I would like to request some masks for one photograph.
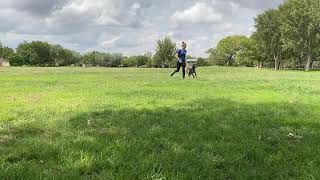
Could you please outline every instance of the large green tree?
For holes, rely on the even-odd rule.
[[[18,54],[16,53],[12,53],[14,54],[11,54],[8,58],[10,62],[10,65],[13,66],[20,66],[24,65],[24,61],[22,57]]]
[[[83,55],[81,59],[81,62],[85,64],[90,64],[95,66],[112,67],[116,67],[121,65],[123,58],[122,54],[118,53],[107,53],[95,51],[91,52],[88,52]]]
[[[0,59],[3,55],[3,46],[1,40],[0,43]]]
[[[30,42],[32,43],[24,42],[18,45],[17,49],[17,53],[23,60],[24,64],[28,64],[36,66],[50,66],[54,65],[54,59],[51,55],[51,49],[50,45],[47,42],[35,41]]]
[[[7,59],[14,53],[14,49],[4,46],[3,45],[0,40],[0,58],[4,58]]]
[[[250,45],[250,40],[249,38],[245,36],[234,35],[232,36],[228,36],[224,38],[218,43],[217,47],[209,50],[209,62],[213,63],[214,65],[218,65],[233,66],[236,61],[236,57],[240,58],[240,55],[247,51]],[[241,59],[244,59],[243,55]],[[238,59],[239,61],[237,62],[241,61],[242,60]]]
[[[22,65],[31,65],[31,62],[34,62],[37,55],[33,50],[29,42],[24,41],[23,43],[20,43],[16,49],[17,54],[21,57],[22,61]]]
[[[209,56],[208,57],[208,62],[211,66],[218,65],[222,65],[218,63],[217,60],[218,52],[216,48],[211,48],[206,52]]]
[[[126,67],[134,67],[149,66],[151,63],[151,59],[150,54],[146,54],[144,55],[132,56],[128,58],[127,58],[123,61],[123,65]]]
[[[265,45],[267,45],[260,42],[262,41],[260,38],[257,33],[253,33],[251,37],[250,36],[251,46],[251,55],[254,60],[258,62],[257,63],[259,68],[266,67],[274,67],[275,63],[273,63],[273,56],[265,50]]]
[[[70,66],[68,65],[79,63],[81,57],[79,53],[65,48],[60,45],[51,45],[50,50],[50,55],[54,60],[56,65],[63,66]]]
[[[164,37],[166,38],[157,41],[156,54],[155,52],[154,61],[157,65],[160,65],[160,63],[163,67],[166,63],[167,64],[170,66],[171,62],[175,59],[175,54],[177,49],[176,48],[176,44],[168,37]]]
[[[86,64],[94,64],[95,62],[95,57],[96,59],[95,52],[88,52],[84,54],[81,58],[81,63]]]
[[[283,34],[282,38],[284,45],[287,49],[292,49],[295,51],[299,51],[301,56],[306,58],[305,63],[306,63],[305,68],[308,72],[312,64],[313,60],[315,60],[320,47],[320,12],[319,14],[320,6],[320,0],[288,0],[279,7],[280,11],[282,15],[282,24],[281,29]]]
[[[253,67],[254,66],[260,65],[259,59],[256,56],[256,42],[254,38],[250,37],[251,38],[244,38],[241,43],[242,43],[242,47],[240,51],[237,54],[235,58],[235,61],[236,65],[241,66]]]
[[[279,10],[275,9],[270,9],[259,15],[255,19],[255,25],[256,29],[255,38],[257,42],[259,47],[258,51],[262,51],[263,53],[259,53],[265,58],[269,58],[268,57],[272,56],[274,60],[274,67],[276,70],[280,68],[281,64],[281,61],[283,57],[282,39],[281,24],[282,20],[281,19],[281,13]],[[269,54],[268,55],[264,54],[265,53]]]
[[[13,53],[14,55],[14,49],[7,47],[3,47],[2,50],[2,57],[6,59],[8,59]]]

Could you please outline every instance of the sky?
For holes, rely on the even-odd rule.
[[[265,10],[276,7],[284,0],[0,0],[0,41],[5,45],[14,48],[24,40],[28,41],[37,40],[46,41],[53,44],[60,44],[67,48],[75,50],[83,53],[93,50],[108,52],[119,52],[125,55],[130,55],[143,54],[147,52],[154,53],[157,40],[169,35],[178,46],[183,41],[187,42],[188,46],[188,53],[194,56],[198,56],[207,57],[206,50],[216,46],[217,42],[227,35],[237,34],[249,36],[254,30],[254,17]]]

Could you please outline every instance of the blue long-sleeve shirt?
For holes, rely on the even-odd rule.
[[[186,62],[187,50],[182,49],[178,49],[177,52],[176,52],[179,58],[182,62]]]

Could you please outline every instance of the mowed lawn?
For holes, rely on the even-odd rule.
[[[225,68],[221,67],[199,68],[199,78],[183,80],[180,75],[170,78],[171,69],[120,69],[98,68],[15,68],[0,68],[0,179],[184,179],[320,179],[320,72],[284,71],[261,70],[250,68]]]

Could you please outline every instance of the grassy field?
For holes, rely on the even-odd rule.
[[[95,68],[0,68],[0,179],[35,179],[39,178],[54,179],[191,179],[320,179],[320,72],[282,71],[263,70],[244,68],[214,68],[199,68],[199,79],[188,79],[183,81],[180,74],[170,78],[171,69],[117,69]]]

